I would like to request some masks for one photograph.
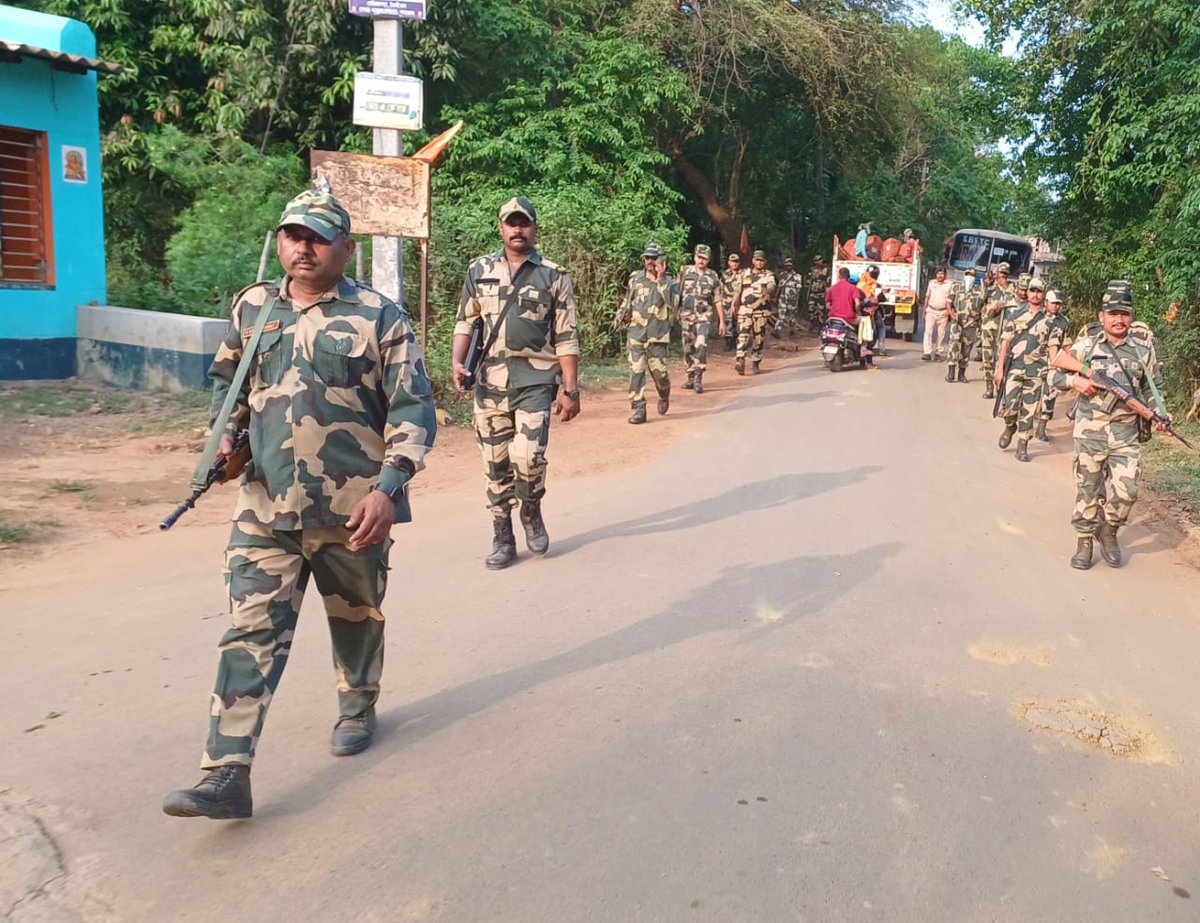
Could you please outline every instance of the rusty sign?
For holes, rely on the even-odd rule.
[[[427,238],[430,234],[430,164],[411,158],[376,156],[313,150],[309,161],[314,187],[321,188],[326,184],[350,214],[353,233],[373,236]]]

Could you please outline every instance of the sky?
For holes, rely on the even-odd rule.
[[[961,21],[957,18],[953,10],[953,0],[924,0],[923,4],[918,0],[913,6],[919,7],[923,5],[928,22],[935,28],[944,33],[960,35],[968,44],[977,45],[981,44],[983,28],[980,24]]]

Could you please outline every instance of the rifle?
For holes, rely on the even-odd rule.
[[[1110,392],[1131,411],[1151,423],[1159,425],[1165,432],[1174,437],[1189,449],[1195,449],[1194,445],[1174,429],[1171,417],[1164,412],[1151,408],[1143,402],[1129,389],[1119,383],[1106,372],[1096,369],[1090,369],[1086,374],[1083,370],[1083,363],[1066,350],[1061,350],[1053,362],[1051,366],[1082,375],[1090,380],[1097,388]],[[1077,408],[1078,401],[1072,410]]]
[[[227,457],[220,457],[212,465],[207,473],[203,485],[194,489],[191,495],[176,507],[174,511],[160,523],[159,529],[164,531],[170,529],[183,514],[194,507],[197,500],[214,484],[223,483],[236,477],[243,471],[251,456],[248,430],[241,430],[235,435],[232,453]]]
[[[1000,411],[1009,372],[1010,372],[1013,358],[1011,349],[1006,352],[1004,367],[1000,383],[998,387],[992,411],[992,418],[1000,417]]]

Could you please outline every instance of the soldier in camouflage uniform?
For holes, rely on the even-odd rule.
[[[703,394],[703,377],[707,361],[707,346],[712,314],[715,309],[721,336],[726,331],[721,281],[715,272],[708,268],[712,250],[706,245],[700,244],[695,247],[693,264],[684,268],[680,276],[682,340],[687,379],[683,387]]]
[[[1071,523],[1077,534],[1077,548],[1070,565],[1078,569],[1088,569],[1092,564],[1094,536],[1100,540],[1102,556],[1111,567],[1121,566],[1121,551],[1117,539],[1118,530],[1128,519],[1139,492],[1140,471],[1139,417],[1106,391],[1098,390],[1086,375],[1093,370],[1102,370],[1153,406],[1152,391],[1162,389],[1156,350],[1151,342],[1129,335],[1133,315],[1132,288],[1125,280],[1110,280],[1098,317],[1104,329],[1101,334],[1081,337],[1068,352],[1084,366],[1079,375],[1058,367],[1051,371],[1051,383],[1061,391],[1073,390],[1078,393],[1074,434],[1074,469],[1077,495]]]
[[[736,297],[735,310],[738,315],[738,342],[734,370],[740,375],[745,374],[745,360],[748,352],[751,357],[753,374],[759,374],[764,345],[764,334],[771,311],[772,303],[777,286],[774,273],[765,268],[765,251],[755,250],[752,259],[752,268],[741,271],[741,289]]]
[[[996,386],[1005,388],[1001,406],[1005,429],[999,440],[1000,449],[1007,448],[1016,432],[1017,440],[1016,459],[1022,462],[1029,462],[1028,446],[1040,408],[1047,367],[1047,357],[1050,352],[1056,354],[1063,346],[1066,327],[1056,315],[1044,311],[1045,286],[1043,280],[1037,278],[1028,283],[1026,307],[1009,313],[1004,322],[1001,333],[1001,351],[995,376]],[[1007,379],[1001,381],[1002,369],[1006,361],[1010,361]]]
[[[1068,325],[1066,318],[1061,312],[1063,300],[1058,291],[1049,291],[1046,295],[1046,312],[1051,318],[1051,322],[1055,329],[1050,336],[1047,362],[1052,365],[1059,352],[1064,347]],[[1039,441],[1050,442],[1050,438],[1046,432],[1046,426],[1053,417],[1058,391],[1049,381],[1049,365],[1043,375],[1042,397],[1035,436]]]
[[[208,773],[196,787],[168,794],[162,807],[167,814],[227,819],[252,816],[249,773],[265,717],[288,658],[303,595],[311,576],[323,600],[330,629],[340,712],[330,743],[334,755],[356,754],[371,744],[383,660],[384,617],[380,608],[385,591],[391,525],[412,519],[405,491],[408,481],[422,468],[436,429],[431,389],[420,348],[405,310],[381,294],[342,275],[354,248],[348,214],[332,195],[307,191],[289,202],[278,225],[277,251],[286,274],[281,282],[255,284],[235,296],[229,328],[212,363],[214,423],[224,403],[247,344],[265,311],[263,331],[219,445],[218,458],[232,454],[234,433],[247,427],[253,456],[240,485],[225,562],[233,626],[221,637],[219,670],[210,703],[209,731],[201,766]]]
[[[830,270],[823,257],[819,253],[814,259],[807,281],[807,290],[808,320],[813,332],[819,331],[825,319],[825,296],[830,284]]]
[[[644,269],[630,274],[625,301],[613,321],[613,330],[628,323],[627,344],[630,373],[629,389],[632,412],[628,422],[632,424],[644,424],[647,418],[645,391],[647,372],[653,380],[658,397],[657,410],[660,415],[667,414],[670,404],[670,384],[667,362],[671,325],[678,306],[678,285],[671,279],[660,277],[659,261],[663,254],[660,246],[649,242],[642,253]]]
[[[966,370],[979,330],[986,293],[981,285],[976,284],[976,269],[968,268],[964,273],[964,283],[956,287],[952,303],[948,370],[945,381],[950,382],[967,383]]]
[[[724,350],[729,351],[735,348],[737,329],[737,311],[734,306],[741,289],[741,275],[740,256],[737,252],[727,255],[727,269],[722,273],[721,282],[721,300],[727,311],[724,338]]]
[[[552,409],[565,422],[579,414],[577,317],[572,281],[566,270],[541,256],[536,247],[538,231],[536,209],[529,200],[515,196],[498,210],[502,250],[473,259],[466,273],[454,333],[452,369],[457,390],[467,372],[464,365],[473,324],[481,318],[484,345],[492,344],[479,366],[474,393],[474,425],[484,464],[488,505],[493,521],[493,546],[484,563],[488,569],[504,569],[516,560],[516,543],[510,512],[518,503],[528,549],[537,556],[548,552],[549,538],[540,507],[546,491],[546,453]]]
[[[778,279],[778,319],[773,329],[773,334],[777,336],[781,333],[794,334],[799,320],[799,306],[803,288],[803,277],[794,270],[794,263],[790,257],[784,260],[784,268]]]
[[[994,375],[996,368],[996,358],[999,348],[999,334],[1005,310],[1016,302],[1015,290],[1008,281],[1009,264],[1003,261],[994,268],[992,285],[986,289],[986,293],[981,324],[982,357],[981,366],[986,385],[983,397],[987,399],[994,399],[995,395]]]

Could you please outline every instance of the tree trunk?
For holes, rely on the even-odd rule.
[[[684,152],[682,142],[673,139],[669,144],[667,154],[676,172],[697,195],[721,236],[726,253],[740,252],[741,225],[736,211],[736,200],[728,205],[721,201],[714,183]],[[737,184],[735,177],[739,176],[744,150],[740,148],[730,185],[731,191],[736,192]]]

